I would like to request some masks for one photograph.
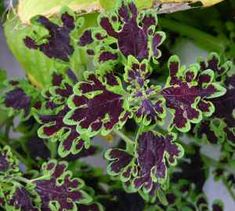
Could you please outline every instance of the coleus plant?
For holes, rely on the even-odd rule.
[[[111,203],[121,205],[117,210],[121,209],[122,203],[128,204],[129,195],[141,204],[139,210],[208,210],[209,206],[202,187],[209,172],[198,172],[202,177],[200,183],[188,172],[202,164],[207,168],[213,164],[215,177],[222,178],[233,198],[234,174],[229,168],[234,166],[234,72],[231,71],[232,65],[230,61],[220,62],[219,56],[215,53],[188,66],[182,65],[178,56],[174,54],[168,58],[166,68],[161,65],[162,49],[166,36],[158,24],[157,12],[153,9],[138,9],[134,1],[117,1],[117,6],[92,17],[98,21],[96,25],[86,23],[87,19],[70,8],[63,8],[59,17],[50,18],[42,15],[34,17],[30,22],[34,30],[22,37],[21,44],[29,51],[46,58],[49,62],[48,73],[42,81],[29,74],[28,80],[10,80],[4,82],[4,86],[0,87],[2,94],[0,99],[1,107],[8,114],[0,135],[2,148],[0,158],[0,206],[7,210],[94,210],[112,209]],[[94,155],[100,151],[96,144],[98,137],[105,139],[119,137],[120,141],[113,147],[105,150],[104,157],[107,162],[107,174],[85,164],[81,158]],[[210,143],[220,142],[223,152],[218,162],[200,152],[200,143],[204,143],[206,137]],[[182,134],[187,134],[197,140],[192,145],[181,140]],[[223,210],[223,203],[217,199],[212,206],[212,210]],[[12,130],[16,131],[22,135],[12,139]],[[223,101],[227,102],[229,107],[224,108]],[[122,198],[114,192],[121,192]],[[79,61],[74,65],[77,60],[82,61],[83,67]],[[19,118],[19,124],[14,123]],[[192,162],[187,164],[187,158]]]

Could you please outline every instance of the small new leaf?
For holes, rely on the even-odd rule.
[[[161,96],[160,92],[161,88],[160,86],[152,85],[150,87],[148,78],[152,72],[147,68],[149,68],[148,61],[144,60],[140,62],[132,56],[128,56],[128,64],[125,68],[124,80],[126,81],[127,85],[127,89],[130,94],[129,101],[130,109],[134,114],[138,123],[142,122],[146,125],[153,123],[161,123],[166,115],[165,108],[164,110],[165,99]]]

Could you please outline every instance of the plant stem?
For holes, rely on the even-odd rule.
[[[114,129],[113,132],[126,142],[128,144],[134,145],[133,144],[134,142],[128,137],[120,131],[116,129]]]
[[[16,180],[20,182],[22,182],[26,184],[32,183],[31,182],[31,181],[23,177],[15,177]]]
[[[49,179],[50,177],[51,176],[47,174],[45,175],[44,175],[40,177],[33,179],[30,180],[31,183],[34,182],[38,180]]]
[[[52,141],[50,141],[47,143],[47,147],[49,148],[51,156],[52,159],[56,158],[57,154],[57,143]]]
[[[16,177],[13,179],[15,179],[20,182],[26,183],[27,184],[32,183],[38,180],[49,179],[49,175],[44,175],[42,176],[34,179],[30,179],[30,180],[26,178],[22,177]]]
[[[144,127],[143,123],[141,122],[138,129],[136,133],[135,140],[135,142],[137,142],[139,137],[140,133],[143,131]]]

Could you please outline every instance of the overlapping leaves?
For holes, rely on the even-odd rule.
[[[22,177],[23,173],[20,170],[20,163],[18,159],[13,154],[10,147],[9,146],[5,146],[5,147],[1,149],[0,158],[0,202],[0,206],[6,208],[6,210],[20,210],[24,209],[31,210],[38,210],[33,206],[33,201],[30,194],[26,188],[20,185],[17,179]]]
[[[170,189],[166,195],[167,200],[169,205],[165,206],[159,205],[151,206],[150,205],[149,210],[157,210],[161,211],[166,210],[166,211],[177,210],[181,210],[182,208],[186,210],[206,210],[219,211],[223,211],[224,209],[224,205],[222,201],[217,199],[213,201],[212,205],[209,204],[208,199],[204,193],[198,192],[198,190],[196,190],[195,184],[190,184],[190,182],[186,180],[179,180],[178,184],[174,184],[173,188]]]
[[[234,146],[235,140],[234,127],[235,129],[235,123],[234,115],[233,115],[235,104],[234,106],[235,87],[235,83],[233,82],[235,78],[235,74],[231,76],[226,79],[227,91],[226,95],[213,101],[213,103],[215,106],[215,110],[216,110],[211,120],[205,121],[202,122],[197,131],[199,136],[202,137],[203,134],[205,134],[207,138],[210,142],[214,143],[218,141],[222,142],[225,141],[229,142],[232,146]]]
[[[231,147],[234,146],[235,138],[234,129],[235,125],[235,121],[233,113],[235,106],[234,102],[235,88],[235,76],[232,72],[228,72],[231,68],[231,63],[227,62],[223,64],[221,63],[219,58],[215,54],[211,54],[211,56],[205,61],[201,61],[200,64],[203,69],[209,68],[214,70],[217,80],[223,80],[227,91],[225,95],[221,97],[211,100],[215,107],[215,111],[210,119],[205,119],[201,124],[196,127],[194,131],[195,131],[196,135],[200,140],[205,138],[211,143],[218,143],[218,142],[226,144]]]

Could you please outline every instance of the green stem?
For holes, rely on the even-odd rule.
[[[144,126],[142,122],[141,122],[138,129],[136,133],[135,140],[136,143],[138,139],[141,132],[143,132]]]
[[[16,180],[20,182],[24,182],[23,183],[27,184],[31,183],[31,180],[29,180],[23,177],[15,177],[15,181]]]
[[[56,158],[57,154],[57,142],[50,141],[47,143],[47,147],[49,148],[51,156],[52,159]]]
[[[45,175],[44,175],[40,177],[33,179],[30,180],[31,183],[39,180],[49,179],[50,177],[51,176],[47,174]]]
[[[128,137],[120,131],[116,129],[115,129],[112,131],[127,143],[125,144],[133,145],[134,142]]]
[[[189,38],[193,39],[197,44],[205,49],[210,51],[223,52],[225,48],[223,41],[222,40],[217,38],[200,30],[188,25],[181,22],[180,23],[176,21],[171,19],[161,18],[159,21],[161,26],[164,28],[167,28],[168,30],[176,32],[180,34]]]
[[[14,179],[20,182],[22,182],[28,184],[32,183],[39,180],[49,179],[49,175],[43,175],[43,176],[33,179],[30,180],[26,178],[22,177],[14,177]]]

